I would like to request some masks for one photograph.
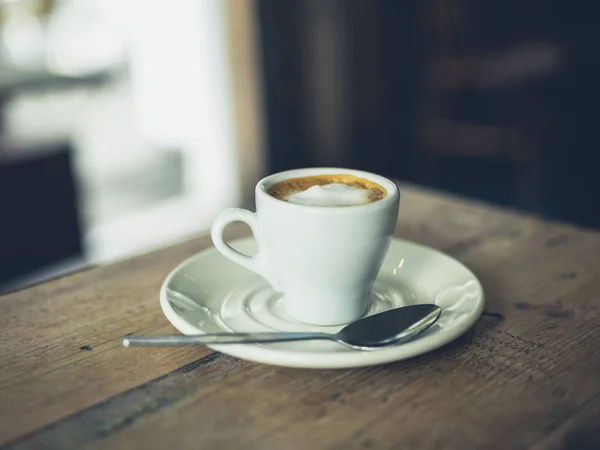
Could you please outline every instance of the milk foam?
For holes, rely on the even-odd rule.
[[[303,191],[291,194],[286,197],[287,201],[294,204],[318,206],[352,206],[369,203],[369,198],[371,194],[371,190],[358,188],[344,184],[331,183],[323,186],[315,185]]]

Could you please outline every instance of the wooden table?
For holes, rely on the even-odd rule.
[[[165,276],[180,261],[212,244],[207,237],[108,266],[95,268],[0,297],[0,448],[109,449],[355,449],[600,449],[600,234],[564,225],[556,224],[411,187],[404,188],[398,231],[400,236],[440,249],[466,263],[481,279],[487,294],[486,314],[470,332],[452,344],[424,356],[390,365],[353,370],[315,371],[273,367],[239,360],[204,348],[121,348],[119,338],[126,333],[175,333],[159,309],[157,293]],[[231,229],[229,237],[245,235],[243,228]]]

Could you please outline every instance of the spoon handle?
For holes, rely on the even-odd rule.
[[[335,339],[334,335],[324,333],[310,332],[256,332],[254,333],[224,333],[193,335],[176,335],[154,336],[126,336],[122,338],[122,344],[124,347],[135,346],[174,346],[195,345],[218,344],[253,343],[261,343],[305,340],[326,339]]]

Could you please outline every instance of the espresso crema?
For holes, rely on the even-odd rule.
[[[367,179],[348,174],[325,174],[288,179],[274,184],[266,190],[269,195],[283,201],[295,204],[311,206],[335,206],[339,207],[360,205],[379,201],[387,196],[387,191],[383,186]]]

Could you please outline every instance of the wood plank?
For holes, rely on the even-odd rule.
[[[470,334],[441,350],[415,359],[386,366],[347,371],[316,371],[287,369],[254,364],[217,354],[202,364],[196,364],[127,393],[7,447],[15,449],[36,448],[49,441],[54,448],[189,448],[305,448],[528,448],[530,442],[550,431],[562,422],[575,420],[573,414],[587,404],[585,393],[600,387],[589,366],[587,371],[579,371],[581,364],[565,361],[555,368],[561,352],[547,356],[547,343],[553,339],[550,334],[536,342],[511,334],[508,319],[499,324],[482,320]],[[587,333],[585,350],[578,355],[583,362],[591,358],[599,332]],[[574,374],[563,368],[568,364]]]
[[[600,394],[597,394],[584,403],[569,417],[559,426],[551,431],[538,443],[531,448],[531,450],[594,450],[600,448]]]
[[[473,332],[458,342],[430,355],[389,366],[350,371],[323,371],[317,372],[276,369],[239,362],[236,370],[228,367],[225,379],[213,384],[199,386],[194,383],[185,401],[143,418],[133,427],[91,444],[90,449],[107,445],[122,448],[134,448],[149,444],[148,435],[152,435],[152,448],[176,444],[184,447],[201,441],[204,448],[437,448],[527,448],[567,421],[568,430],[577,429],[584,418],[588,423],[586,442],[599,438],[600,429],[589,427],[595,414],[577,414],[586,404],[600,393],[600,350],[597,344],[600,337],[600,276],[600,236],[594,233],[527,220],[517,220],[503,230],[465,247],[456,246],[451,251],[479,272],[490,295],[490,308],[504,316],[504,321],[480,322]]]
[[[512,227],[453,253],[478,268],[487,280],[491,297],[490,306],[505,317],[502,321],[481,321],[473,331],[457,342],[429,355],[387,366],[348,371],[308,371],[274,368],[223,357],[210,370],[218,370],[222,378],[204,378],[205,369],[195,369],[196,375],[176,384],[186,392],[181,401],[138,418],[132,426],[88,442],[83,448],[189,447],[202,442],[202,448],[332,448],[446,449],[465,448],[528,448],[564,424],[571,431],[587,423],[585,442],[600,438],[600,429],[592,427],[595,409],[588,413],[577,413],[600,394],[599,302],[600,282],[600,236],[594,233],[518,220]],[[170,391],[157,387],[157,396]]]
[[[213,351],[203,347],[188,349],[162,349],[156,352],[147,352],[140,348],[125,352],[120,348],[120,336],[129,333],[173,333],[177,331],[163,317],[158,301],[158,292],[161,283],[170,270],[185,258],[211,245],[209,236],[170,248],[166,251],[158,251],[116,264],[86,271],[4,296],[0,300],[0,444],[98,402],[206,356]],[[244,227],[233,227],[228,232],[229,237],[237,237],[247,233]]]
[[[206,448],[522,448],[543,444],[541,438],[564,423],[592,418],[576,413],[600,392],[600,350],[597,345],[600,334],[600,236],[595,233],[542,221],[406,186],[403,195],[398,231],[401,236],[445,250],[463,261],[482,278],[488,298],[488,310],[497,314],[481,321],[473,331],[440,351],[393,365],[345,371],[316,371],[285,369],[250,363],[221,355],[209,356],[207,349],[120,349],[117,342],[122,333],[170,332],[156,299],[159,285],[172,266],[211,243],[206,237],[112,266],[95,269],[0,298],[0,444],[11,442],[6,448],[140,448],[181,448],[199,446]],[[243,228],[230,230],[231,237],[244,234]],[[91,344],[92,352],[78,349]]]

